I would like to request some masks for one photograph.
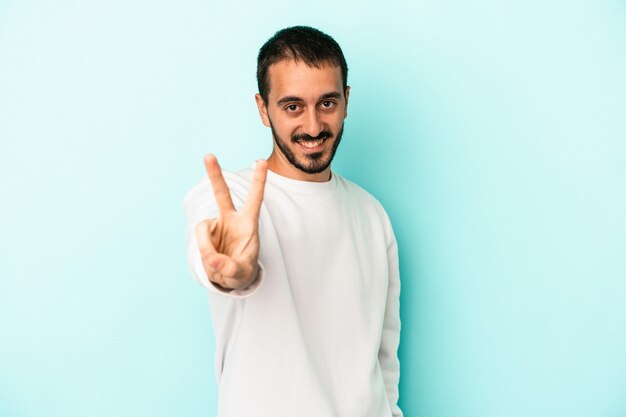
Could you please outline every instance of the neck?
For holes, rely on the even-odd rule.
[[[302,181],[319,182],[325,182],[330,180],[331,174],[330,166],[320,173],[310,174],[302,171],[295,167],[279,152],[278,153],[275,148],[274,150],[268,159],[268,169],[277,174],[285,177]]]

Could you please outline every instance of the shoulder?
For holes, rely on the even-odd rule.
[[[352,204],[356,205],[361,209],[370,211],[373,215],[379,219],[385,229],[388,239],[392,238],[393,232],[389,217],[384,207],[380,201],[369,192],[359,185],[348,179],[334,172],[333,173],[337,178],[338,186],[347,193]]]
[[[371,207],[382,213],[386,213],[383,206],[378,199],[369,192],[359,185],[352,181],[334,172],[333,171],[333,175],[335,175],[339,187],[351,197],[357,200],[361,203]]]

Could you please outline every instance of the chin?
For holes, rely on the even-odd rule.
[[[331,160],[329,156],[323,156],[319,158],[313,158],[305,157],[299,161],[298,168],[302,171],[309,174],[317,174],[322,172],[328,168],[331,164]]]

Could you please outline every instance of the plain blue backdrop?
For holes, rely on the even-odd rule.
[[[271,153],[271,132],[261,124],[254,101],[257,50],[276,30],[296,24],[312,25],[330,33],[342,46],[349,65],[350,103],[344,138],[332,168],[368,189],[387,207],[399,241],[402,279],[401,404],[407,417],[624,417],[626,406],[626,4],[620,0],[542,1],[281,2],[131,1],[0,1],[0,417],[215,416],[216,389],[213,364],[213,336],[205,290],[194,282],[186,266],[182,197],[203,175],[202,155],[212,151],[227,169],[238,170]]]

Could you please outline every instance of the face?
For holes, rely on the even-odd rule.
[[[264,124],[271,128],[274,140],[274,149],[268,161],[269,169],[281,175],[296,179],[311,181],[327,181],[330,176],[330,165],[341,139],[344,120],[347,115],[348,86],[344,97],[340,67],[327,65],[320,68],[310,67],[303,63],[290,60],[284,60],[269,66],[270,88],[267,104],[257,93],[256,99],[260,114]]]

